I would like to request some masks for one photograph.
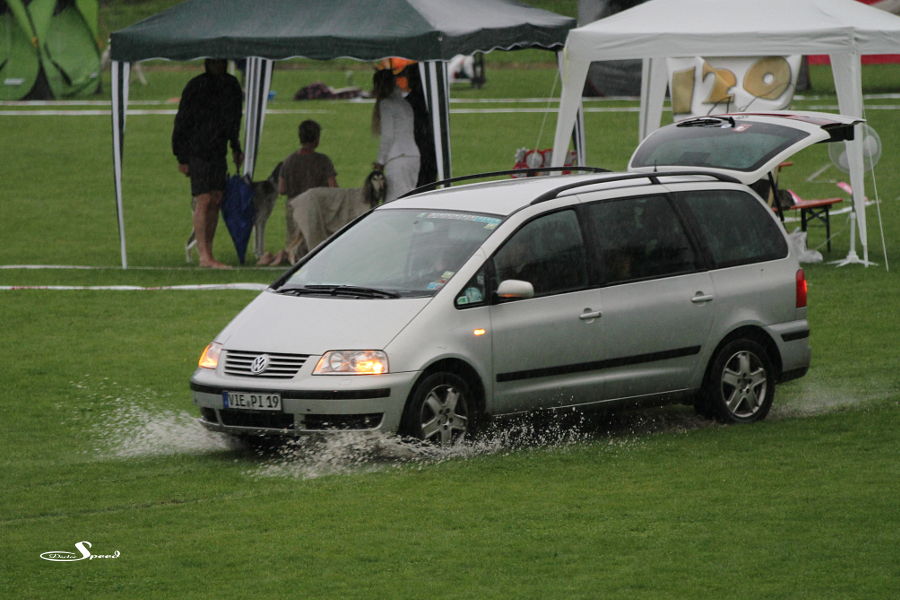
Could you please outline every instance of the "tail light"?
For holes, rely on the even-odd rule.
[[[807,306],[808,284],[803,269],[799,269],[796,273],[796,308],[802,308]]]

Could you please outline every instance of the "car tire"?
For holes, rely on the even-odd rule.
[[[725,423],[749,423],[764,419],[770,409],[774,399],[775,385],[774,367],[764,347],[755,341],[748,339],[737,339],[725,344],[716,354],[711,364],[696,407],[698,414],[712,416]]]
[[[697,393],[692,402],[695,413],[699,416],[705,419],[715,419],[715,413],[708,401],[705,393],[701,391],[702,392]]]
[[[476,422],[476,407],[470,384],[455,372],[435,372],[422,379],[415,387],[405,409],[400,432],[409,437],[442,446],[449,446],[473,434]]]

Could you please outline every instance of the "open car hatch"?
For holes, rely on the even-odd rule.
[[[632,171],[661,171],[677,169],[705,170],[730,175],[748,185],[763,179],[781,163],[808,146],[821,142],[835,142],[853,139],[855,125],[865,121],[860,118],[828,113],[799,111],[775,111],[766,113],[730,113],[691,118],[657,129],[640,143],[630,160],[628,169]]]

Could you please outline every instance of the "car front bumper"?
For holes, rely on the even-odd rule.
[[[287,381],[260,380],[255,378],[235,377],[224,378],[212,370],[198,369],[190,381],[194,404],[200,408],[200,422],[206,429],[237,435],[268,435],[295,436],[333,431],[360,430],[393,433],[398,431],[406,401],[419,373],[415,372],[392,373],[374,376],[319,376]],[[226,408],[224,392],[279,393],[282,399],[280,411],[262,411]]]

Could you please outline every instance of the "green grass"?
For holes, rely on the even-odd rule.
[[[897,359],[900,250],[900,175],[892,168],[900,143],[896,110],[873,109],[897,100],[871,100],[867,116],[884,141],[884,156],[876,171],[890,270],[885,270],[876,207],[869,207],[871,268],[807,265],[814,364],[808,376],[780,387],[770,419],[749,427],[710,426],[681,405],[591,419],[573,439],[567,421],[552,422],[546,443],[499,443],[516,431],[510,424],[462,457],[403,461],[388,440],[362,449],[339,444],[284,458],[235,450],[195,426],[187,383],[200,350],[255,294],[247,291],[0,291],[0,371],[5,432],[0,439],[0,538],[4,543],[0,597],[195,598],[293,597],[346,598],[890,598],[896,595],[900,539],[897,417],[900,387]],[[0,264],[58,264],[103,267],[90,270],[0,269],[0,285],[160,285],[272,281],[279,271],[246,267],[219,273],[185,266],[182,247],[189,228],[189,191],[168,150],[172,115],[129,116],[126,138],[125,213],[132,269],[119,270],[108,116],[0,116],[0,182]],[[370,104],[289,101],[294,90],[317,79],[343,85],[347,64],[300,65],[276,71],[274,108],[298,112],[268,115],[259,164],[261,176],[294,147],[296,124],[308,115],[324,124],[323,150],[333,157],[343,186],[359,185],[374,155],[375,141],[366,133]],[[517,146],[550,145],[555,118],[536,114],[452,114],[454,170],[461,173],[510,167]],[[635,113],[587,113],[590,162],[623,169],[637,135]],[[489,67],[486,89],[455,88],[455,98],[552,97],[553,70]],[[823,147],[799,155],[783,177],[805,197],[835,193],[832,170],[815,183],[804,179],[829,159]],[[162,101],[177,95],[194,70],[153,64],[147,88],[134,84],[132,98]],[[80,540],[90,540],[97,555],[119,551],[120,558],[67,564],[42,561],[41,552],[69,550]],[[865,68],[866,92],[900,89],[897,67]],[[828,71],[813,70],[814,89],[825,97],[795,103],[799,106],[835,104],[825,87]],[[835,217],[836,246],[827,258],[842,258],[848,250],[847,217]],[[283,238],[283,211],[270,220],[268,247],[275,250]],[[236,258],[223,228],[217,237],[218,254],[233,265]],[[811,245],[822,243],[821,228],[811,228]],[[628,106],[635,103],[594,102],[592,106]]]

